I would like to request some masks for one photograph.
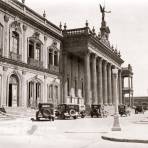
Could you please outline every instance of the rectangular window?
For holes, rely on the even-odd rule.
[[[30,41],[29,42],[29,58],[34,58],[34,42]]]
[[[18,52],[19,50],[19,37],[18,33],[13,31],[12,34],[12,52],[16,53],[16,54],[20,53]]]

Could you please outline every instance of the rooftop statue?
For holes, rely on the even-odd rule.
[[[102,14],[102,22],[105,22],[105,13],[111,13],[111,11],[106,11],[105,9],[105,5],[103,8],[100,3],[100,11]]]

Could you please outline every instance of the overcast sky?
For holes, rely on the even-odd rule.
[[[134,77],[134,96],[141,96],[148,95],[148,82],[147,78],[148,72],[148,31],[148,0],[105,0],[106,9],[112,11],[111,14],[106,15],[107,24],[110,28],[111,32],[110,37],[111,45],[112,43],[115,47],[117,46],[120,51],[125,62],[122,66],[126,66],[130,63],[133,67]],[[47,19],[53,23],[59,26],[60,20],[64,24],[66,21],[68,29],[72,28],[81,27],[85,27],[85,21],[88,20],[90,27],[95,27],[97,34],[100,27],[101,20],[101,16],[99,8],[99,3],[104,4],[104,0],[26,0],[25,4],[42,15],[44,10],[46,11]]]

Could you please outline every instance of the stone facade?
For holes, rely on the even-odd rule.
[[[35,108],[39,102],[50,102],[55,104],[64,103],[84,104],[89,108],[91,104],[103,104],[107,106],[110,106],[114,104],[114,90],[112,69],[117,68],[118,70],[118,92],[119,103],[122,104],[122,89],[121,66],[124,61],[122,60],[119,52],[110,45],[109,36],[110,31],[103,17],[100,30],[100,34],[96,35],[94,28],[90,29],[86,21],[86,27],[67,30],[64,24],[64,30],[54,25],[45,18],[46,15],[41,16],[29,8],[23,3],[16,0],[2,0],[0,3],[0,91],[0,105],[9,106],[22,106]]]
[[[35,108],[39,102],[50,102],[56,104],[60,103],[60,87],[59,68],[60,46],[61,42],[62,34],[61,30],[56,26],[49,22],[43,17],[39,15],[23,4],[15,0],[9,0],[7,1],[0,1],[0,46],[1,44],[0,53],[0,105],[7,106],[11,107],[16,106],[30,107]]]
[[[114,104],[113,97],[114,99],[113,89],[114,91],[113,82],[113,78],[112,69],[117,68],[118,70],[118,96],[119,100],[122,100],[122,90],[121,85],[122,87],[121,74],[121,65],[123,61],[120,57],[120,55],[115,52],[111,46],[104,44],[98,36],[94,35],[88,26],[82,28],[67,30],[63,30],[63,36],[64,36],[62,53],[63,53],[63,73],[64,78],[63,85],[64,102],[69,103],[80,103],[84,104],[89,107],[92,104],[101,104],[107,106]],[[122,104],[122,101],[119,102]]]

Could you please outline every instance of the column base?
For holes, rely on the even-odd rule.
[[[107,103],[102,104],[105,106],[106,106],[109,104]]]
[[[110,130],[115,131],[121,131],[121,128],[119,127],[114,127]]]
[[[113,106],[113,104],[111,103],[109,103],[109,106]]]
[[[121,128],[119,122],[119,116],[120,115],[116,114],[114,116],[114,121],[113,126],[111,130],[114,131],[121,131]]]
[[[85,105],[85,110],[87,115],[91,114],[90,113],[91,106],[89,105]]]

